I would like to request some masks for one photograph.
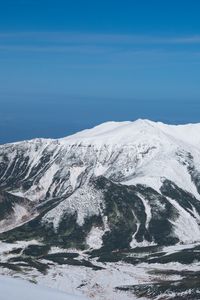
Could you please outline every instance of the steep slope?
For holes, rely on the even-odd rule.
[[[26,198],[32,209],[36,214],[34,220],[32,212],[26,214],[26,225],[23,218],[18,219],[5,217],[1,226],[1,232],[5,231],[1,238],[17,239],[21,237],[26,238],[31,234],[35,237],[46,240],[50,238],[52,244],[61,244],[67,247],[73,246],[99,248],[97,247],[120,248],[134,247],[140,244],[173,244],[179,242],[192,242],[200,240],[200,160],[200,124],[178,125],[167,125],[146,120],[138,120],[134,122],[108,122],[93,128],[59,140],[39,139],[0,146],[0,190],[22,199]],[[26,208],[27,202],[20,206],[21,211]]]

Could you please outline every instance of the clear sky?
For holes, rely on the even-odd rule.
[[[0,143],[39,136],[50,137],[56,137],[63,136],[107,120],[131,120],[139,117],[173,123],[190,122],[200,121],[200,1],[195,0],[73,0],[0,0]]]

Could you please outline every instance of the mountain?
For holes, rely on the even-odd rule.
[[[39,139],[0,146],[0,204],[1,208],[0,223],[1,232],[9,230],[38,217],[37,226],[42,227],[42,235],[47,229],[52,231],[52,236],[60,231],[65,244],[65,232],[68,223],[73,224],[72,242],[76,243],[76,231],[82,231],[82,242],[91,243],[90,232],[94,232],[98,235],[97,239],[112,240],[119,232],[124,231],[124,241],[116,241],[115,247],[126,247],[140,243],[169,243],[199,241],[200,237],[199,221],[200,217],[200,164],[199,160],[200,142],[200,124],[178,125],[167,125],[146,120],[138,120],[134,122],[108,122],[93,128],[59,140]],[[160,235],[155,229],[162,226],[166,236]]]
[[[0,240],[4,243],[17,243],[24,241],[27,247],[21,247],[22,261],[41,271],[46,267],[32,260],[33,257],[51,258],[54,263],[64,263],[66,257],[52,257],[52,249],[75,249],[88,255],[92,258],[98,257],[99,261],[118,261],[117,256],[112,253],[122,253],[139,249],[167,249],[172,246],[198,244],[200,240],[200,124],[174,125],[167,125],[160,122],[154,122],[147,120],[139,120],[132,122],[108,122],[95,127],[61,139],[37,139],[2,145],[0,147]],[[96,270],[103,268],[84,258],[79,263],[74,259],[68,257],[68,263],[72,265],[77,264]],[[13,262],[20,264],[15,258],[10,261],[3,262],[5,267],[13,267]],[[43,245],[27,244],[29,240],[36,241]],[[142,262],[141,258],[137,258],[137,262]],[[131,261],[126,259],[126,263]]]

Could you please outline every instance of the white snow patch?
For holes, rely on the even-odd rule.
[[[108,166],[104,166],[99,163],[98,163],[95,168],[94,171],[94,175],[98,177],[99,176],[103,175],[106,171],[108,168]]]
[[[168,246],[164,247],[162,251],[167,253],[165,254],[168,255],[178,252],[180,252],[182,250],[191,249],[195,246],[199,245],[198,243],[196,244],[177,244],[172,246]]]
[[[85,171],[86,167],[84,167],[72,166],[70,169],[70,182],[72,186],[73,190],[75,189],[77,184],[77,180],[79,176],[80,175]]]
[[[149,224],[151,220],[152,216],[151,210],[151,206],[148,204],[148,200],[144,198],[141,194],[138,194],[138,195],[142,201],[143,204],[145,209],[146,219],[146,226],[145,226],[147,230],[149,228]]]
[[[145,240],[144,240],[141,242],[137,242],[135,239],[134,235],[133,234],[133,238],[131,242],[130,241],[130,246],[131,248],[142,247],[154,246],[157,245],[153,242],[149,242]]]
[[[181,242],[188,244],[200,241],[200,227],[198,224],[196,219],[192,216],[185,210],[174,200],[168,197],[169,202],[179,211],[179,218],[174,221],[170,220],[171,224],[173,224],[174,228],[174,232]]]
[[[152,188],[158,192],[159,193],[160,193],[160,189],[162,185],[162,181],[161,177],[157,176],[158,177],[145,175],[141,176],[139,175],[127,181],[121,182],[122,184],[127,185],[134,185],[141,184]]]
[[[95,249],[99,249],[102,245],[102,237],[105,231],[103,229],[96,227],[92,227],[92,228],[86,239],[86,243],[90,246],[88,247]]]

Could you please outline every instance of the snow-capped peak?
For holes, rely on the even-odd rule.
[[[75,134],[59,140],[60,142],[75,143],[82,143],[87,144],[92,143],[99,144],[122,145],[135,143],[135,141],[141,138],[147,142],[153,138],[165,140],[171,139],[175,140],[198,147],[200,147],[200,124],[170,125],[165,124],[161,122],[156,122],[145,119],[139,119],[135,121],[113,122],[106,122],[95,127],[91,129],[84,130]]]

